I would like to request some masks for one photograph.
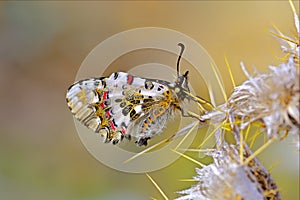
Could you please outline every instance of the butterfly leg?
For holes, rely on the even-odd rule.
[[[184,113],[184,111],[181,107],[177,106],[176,108],[181,111],[182,118],[183,117],[189,117],[194,118],[200,121],[201,122],[205,122],[205,120],[203,120],[200,118],[199,118],[196,116],[189,113]]]

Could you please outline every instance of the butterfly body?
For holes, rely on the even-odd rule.
[[[116,144],[121,141],[124,137],[129,138],[136,137],[136,142],[139,146],[143,145],[147,145],[147,140],[162,132],[167,120],[173,115],[176,110],[182,111],[185,103],[188,98],[185,92],[189,92],[187,81],[186,74],[177,78],[174,83],[162,80],[142,78],[138,77],[122,72],[114,72],[111,76],[107,77],[85,79],[73,84],[69,89],[66,96],[68,105],[75,118],[83,124],[97,133],[102,134],[105,138],[104,142],[109,142]]]

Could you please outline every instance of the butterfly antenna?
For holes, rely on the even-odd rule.
[[[177,62],[177,75],[179,78],[179,65],[183,52],[185,48],[184,44],[180,43],[178,43],[178,47],[179,45],[181,48],[181,49]]]

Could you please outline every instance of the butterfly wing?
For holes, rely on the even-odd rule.
[[[135,142],[140,146],[145,145],[146,147],[147,143],[147,140],[158,134],[162,131],[164,127],[168,117],[171,111],[171,109],[163,107],[156,106],[150,110],[147,114],[140,118],[135,122],[133,127],[135,131],[131,131],[136,134],[137,141]]]
[[[67,99],[68,105],[75,118],[92,130],[97,133],[101,133],[105,138],[106,142],[118,143],[124,136],[133,136],[138,138],[137,144],[141,145],[146,144],[148,139],[162,130],[166,121],[165,115],[169,109],[172,96],[171,91],[168,87],[168,82],[159,80],[146,79],[132,76],[126,73],[120,72],[116,72],[109,77],[86,79],[73,84],[69,89],[67,93]]]
[[[68,105],[74,117],[87,127],[97,133],[101,133],[107,138],[109,138],[109,131],[106,127],[109,123],[108,119],[109,119],[107,111],[108,111],[107,103],[106,78],[102,77],[103,78],[94,78],[82,80],[78,82],[73,84],[68,90],[66,97]]]

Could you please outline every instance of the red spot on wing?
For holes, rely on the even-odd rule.
[[[105,108],[105,104],[102,102],[101,101],[100,106],[103,108]]]
[[[110,119],[111,115],[110,111],[107,111],[106,113],[108,119],[109,117]]]
[[[133,80],[133,76],[129,75],[128,74],[127,81],[127,82],[130,86],[132,84]]]
[[[102,96],[102,99],[105,100],[107,99],[108,95],[108,91],[105,91]]]
[[[123,135],[126,133],[126,129],[123,127],[122,126],[122,130],[121,130]]]
[[[115,132],[116,128],[116,127],[113,121],[111,121],[113,120],[109,121],[109,123],[113,131],[114,130]]]

